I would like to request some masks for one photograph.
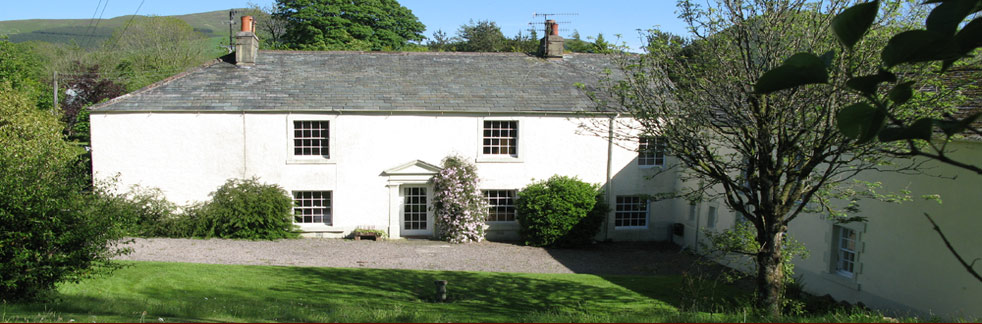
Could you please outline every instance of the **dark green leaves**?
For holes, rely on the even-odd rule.
[[[948,136],[952,136],[963,132],[970,127],[972,123],[979,119],[982,113],[977,113],[960,120],[944,120],[928,118],[921,118],[908,127],[901,127],[893,126],[885,128],[881,131],[878,137],[880,141],[885,142],[912,139],[930,140],[933,134],[933,128],[935,125]]]
[[[828,77],[825,65],[822,59],[810,53],[799,53],[790,57],[780,66],[765,73],[761,77],[754,86],[756,92],[762,94],[766,94],[807,84],[823,83],[827,83]]]
[[[841,109],[837,116],[837,125],[841,133],[846,137],[856,139],[858,143],[865,143],[875,138],[877,134],[884,126],[886,115],[883,110],[874,108],[865,103],[857,103]]]
[[[982,45],[982,18],[976,18],[970,22],[955,35],[954,39],[963,54],[965,54]]]
[[[915,139],[930,140],[932,133],[932,128],[934,124],[934,120],[927,118],[923,118],[908,127],[889,127],[885,128],[879,133],[878,138],[881,142],[887,142],[899,140]]]
[[[946,0],[932,10],[926,21],[926,26],[927,30],[950,36],[954,34],[958,26],[968,15],[977,10],[978,0]]]
[[[881,53],[881,57],[883,61],[889,68],[904,63],[909,63],[940,60],[955,58],[959,57],[959,48],[952,40],[951,36],[948,36],[941,33],[927,30],[912,30],[895,35],[888,43]]]
[[[966,130],[975,120],[979,119],[982,113],[976,113],[961,120],[939,120],[937,123],[939,127],[946,135],[951,136],[962,132]]]
[[[850,49],[858,42],[867,31],[875,19],[878,11],[879,0],[856,5],[845,10],[834,18],[831,22],[831,26],[837,37],[842,44]]]
[[[890,72],[881,70],[878,74],[865,76],[856,77],[848,80],[846,84],[849,88],[856,90],[866,95],[871,95],[875,93],[880,83],[885,82],[896,82],[896,76]]]
[[[890,91],[889,95],[889,99],[898,105],[902,105],[908,101],[913,95],[913,91],[911,87],[914,82],[911,81],[902,83],[896,86]]]

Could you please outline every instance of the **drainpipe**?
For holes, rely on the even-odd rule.
[[[247,171],[247,143],[246,120],[246,115],[244,109],[241,114],[242,124],[242,138],[243,142],[242,153],[242,174],[241,178],[245,180],[248,174]]]
[[[609,118],[608,133],[608,147],[607,158],[606,187],[606,192],[608,205],[613,204],[613,186],[612,182],[613,168],[612,162],[613,156],[613,144],[615,121],[619,116],[619,113]],[[610,216],[608,212],[604,219],[603,226],[603,233],[604,241],[609,240],[609,230],[608,228]]]

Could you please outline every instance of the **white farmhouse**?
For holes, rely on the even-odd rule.
[[[488,239],[517,239],[513,199],[517,189],[557,174],[575,176],[587,182],[605,185],[619,212],[611,213],[600,238],[626,240],[668,240],[675,201],[648,203],[641,195],[673,186],[678,179],[665,175],[649,180],[667,161],[663,151],[649,150],[639,156],[638,145],[660,148],[654,138],[643,138],[641,143],[619,142],[584,131],[580,124],[599,122],[606,125],[610,116],[596,114],[592,101],[575,83],[591,83],[609,63],[602,55],[584,54],[542,58],[515,53],[397,53],[257,51],[257,40],[251,32],[241,32],[234,61],[216,61],[91,109],[93,168],[98,178],[119,175],[122,186],[137,184],[160,188],[170,200],[180,203],[202,199],[228,179],[258,177],[263,181],[280,185],[294,196],[297,204],[295,221],[309,237],[342,237],[359,226],[386,230],[392,238],[433,235],[433,216],[427,207],[433,191],[428,183],[443,158],[456,153],[477,164],[482,186],[492,206]],[[545,43],[562,48],[561,36],[554,35]]]
[[[434,222],[428,207],[432,193],[429,181],[443,158],[454,153],[475,162],[490,206],[489,240],[517,239],[513,199],[517,189],[554,175],[567,175],[603,185],[612,207],[597,240],[673,241],[690,250],[698,250],[705,230],[722,231],[733,227],[736,217],[723,203],[711,201],[692,205],[683,200],[646,201],[648,195],[676,190],[684,185],[676,172],[662,168],[675,162],[656,137],[640,136],[625,141],[581,125],[621,125],[614,116],[598,113],[593,102],[575,83],[593,84],[611,61],[594,54],[562,54],[562,38],[552,34],[543,39],[543,58],[513,53],[395,53],[260,51],[253,32],[239,32],[235,57],[215,61],[91,109],[93,168],[97,177],[119,176],[120,184],[159,187],[175,203],[203,200],[227,179],[256,177],[284,188],[296,199],[295,220],[308,237],[343,237],[359,226],[386,230],[391,238],[433,236]],[[939,164],[933,173],[958,179],[863,173],[864,179],[883,181],[889,189],[908,188],[915,194],[941,194],[945,205],[922,201],[900,205],[880,203],[863,204],[862,216],[869,217],[869,223],[838,225],[817,215],[802,215],[792,226],[792,235],[806,245],[812,256],[797,264],[807,292],[903,313],[973,319],[982,318],[982,287],[950,255],[921,212],[932,213],[967,258],[982,257],[981,176]],[[958,149],[956,158],[974,162],[982,160],[982,142],[967,139],[954,144]]]

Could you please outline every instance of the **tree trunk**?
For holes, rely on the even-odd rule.
[[[756,303],[758,308],[771,316],[776,317],[781,316],[785,275],[783,266],[782,238],[783,240],[784,230],[769,230],[760,234],[758,238],[761,248],[760,252],[756,255],[757,271],[757,298]]]

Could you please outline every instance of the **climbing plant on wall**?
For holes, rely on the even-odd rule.
[[[478,178],[475,166],[458,156],[449,156],[442,161],[443,169],[433,177],[434,192],[433,209],[439,235],[443,239],[453,243],[481,242],[484,238],[486,226],[485,221],[487,214],[487,202],[478,188]]]

